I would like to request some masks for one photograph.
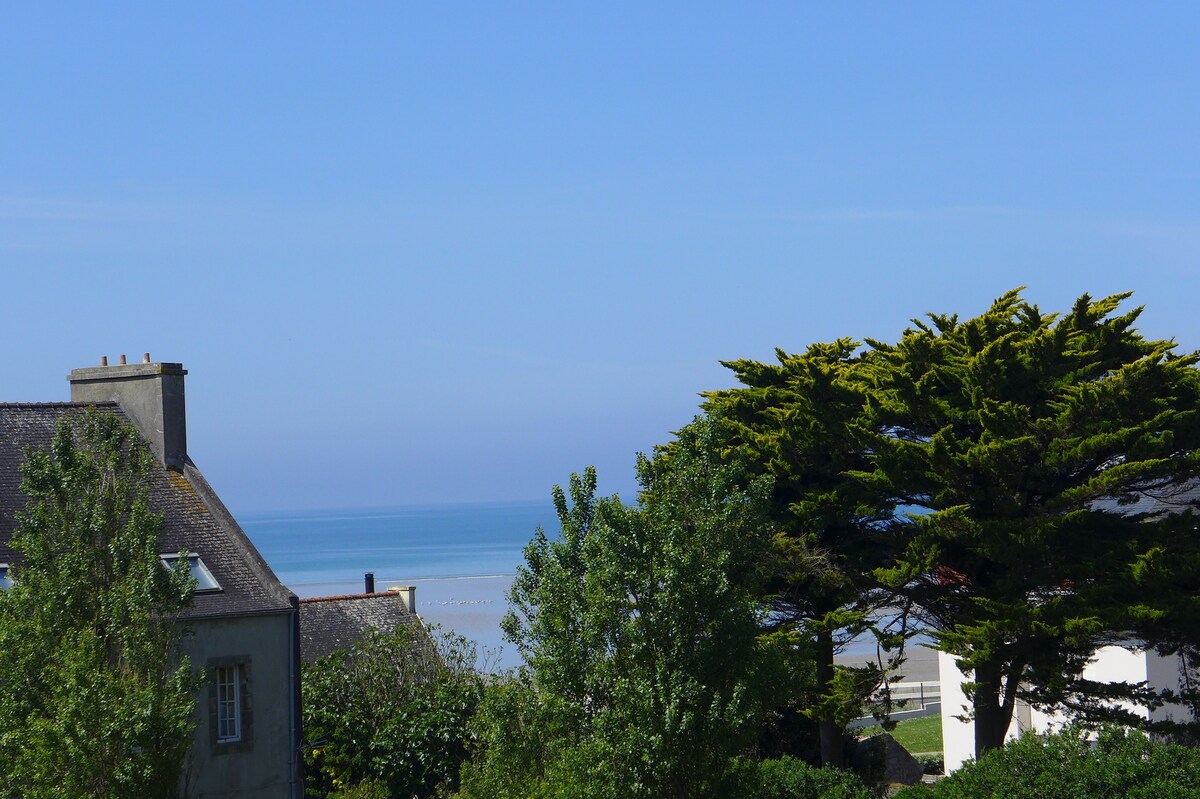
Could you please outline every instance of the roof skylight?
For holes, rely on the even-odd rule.
[[[185,558],[188,569],[197,582],[197,592],[220,591],[221,587],[198,554],[188,553]],[[181,553],[160,554],[160,559],[165,566],[172,569],[176,568],[176,564],[181,558]]]

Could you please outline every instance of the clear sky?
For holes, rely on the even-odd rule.
[[[2,3],[0,10],[0,334],[5,354],[0,400],[66,400],[68,370],[123,353],[186,364],[190,453],[234,511],[544,498],[572,472],[595,463],[603,490],[632,495],[634,454],[663,441],[695,413],[698,392],[731,384],[719,359],[759,357],[839,336],[896,338],[909,318],[930,311],[975,314],[1006,289],[1023,284],[1044,309],[1064,309],[1077,294],[1135,290],[1144,332],[1200,349],[1200,8],[1194,3],[877,3]]]

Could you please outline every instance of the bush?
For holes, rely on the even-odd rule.
[[[778,759],[766,760],[757,762],[747,761],[747,765],[756,773],[744,775],[743,780],[752,784],[742,786],[742,796],[749,796],[755,799],[872,799],[872,793],[853,772],[831,768],[817,768],[793,757],[785,756]]]
[[[898,794],[896,799],[974,799],[993,796],[1008,799],[1089,799],[1093,797],[1120,797],[1124,799],[1191,799],[1200,795],[1200,752],[1174,744],[1154,743],[1141,733],[1108,726],[1101,730],[1094,745],[1080,728],[1071,728],[1046,736],[1028,734],[1000,749],[992,751],[976,762],[969,762],[930,791],[920,788],[910,788]]]
[[[922,767],[923,771],[926,775],[940,775],[945,773],[945,764],[944,755],[940,753],[921,753],[913,756]]]
[[[457,787],[459,768],[469,751],[470,722],[483,695],[483,681],[474,668],[474,646],[460,636],[444,635],[432,640],[422,628],[401,627],[392,633],[377,633],[348,652],[337,652],[303,668],[305,760],[309,796],[330,799],[370,799],[376,796],[428,798]]]
[[[377,780],[367,780],[339,791],[331,795],[331,799],[390,799],[385,785]]]

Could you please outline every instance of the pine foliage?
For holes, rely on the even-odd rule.
[[[771,610],[770,623],[795,630],[815,643],[804,655],[816,657],[816,696],[808,697],[804,712],[819,721],[823,762],[841,765],[843,726],[859,714],[884,675],[880,669],[834,666],[835,653],[847,642],[872,629],[893,656],[890,667],[899,666],[899,641],[877,625],[889,597],[880,592],[873,570],[889,559],[897,541],[888,532],[895,511],[889,495],[853,475],[871,467],[871,454],[862,437],[868,401],[859,341],[841,339],[811,346],[801,355],[777,350],[775,364],[744,360],[725,362],[742,385],[736,388],[705,393],[705,412],[717,422],[719,452],[744,462],[750,475],[771,477],[770,520],[776,531],[765,599]]]
[[[1014,290],[997,299],[988,311],[970,320],[936,314],[908,329],[896,346],[872,342],[876,357],[869,360],[875,467],[861,476],[912,509],[913,540],[895,568],[879,570],[886,583],[918,602],[939,631],[938,644],[976,674],[971,690],[979,753],[1000,743],[1018,697],[1040,707],[1068,700],[1082,687],[1075,679],[1097,646],[1141,637],[1150,643],[1193,636],[1198,607],[1193,591],[1161,591],[1163,585],[1195,585],[1200,556],[1193,515],[1150,515],[1145,498],[1176,494],[1200,475],[1200,391],[1195,354],[1177,355],[1174,342],[1144,339],[1133,326],[1142,309],[1118,313],[1127,293],[1094,300],[1084,294],[1065,315],[1044,314]]]

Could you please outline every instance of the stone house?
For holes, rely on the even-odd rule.
[[[372,578],[365,593],[359,594],[304,598],[300,601],[301,656],[304,663],[311,663],[336,651],[350,649],[370,636],[373,631],[388,633],[400,627],[408,627],[422,640],[428,640],[415,609],[415,588],[408,586],[391,588],[385,592],[375,592]]]
[[[156,461],[149,487],[150,504],[165,517],[158,547],[165,564],[185,550],[200,587],[183,621],[193,633],[182,643],[193,664],[206,669],[207,684],[197,699],[197,725],[187,767],[186,795],[208,799],[300,799],[304,794],[301,771],[300,644],[298,599],[277,578],[187,454],[184,385],[185,371],[179,363],[151,363],[148,354],[143,363],[76,369],[70,373],[71,402],[0,404],[0,585],[8,581],[8,567],[20,560],[9,544],[17,513],[25,506],[18,469],[27,447],[47,449],[60,419],[94,406],[133,424],[149,444]]]

